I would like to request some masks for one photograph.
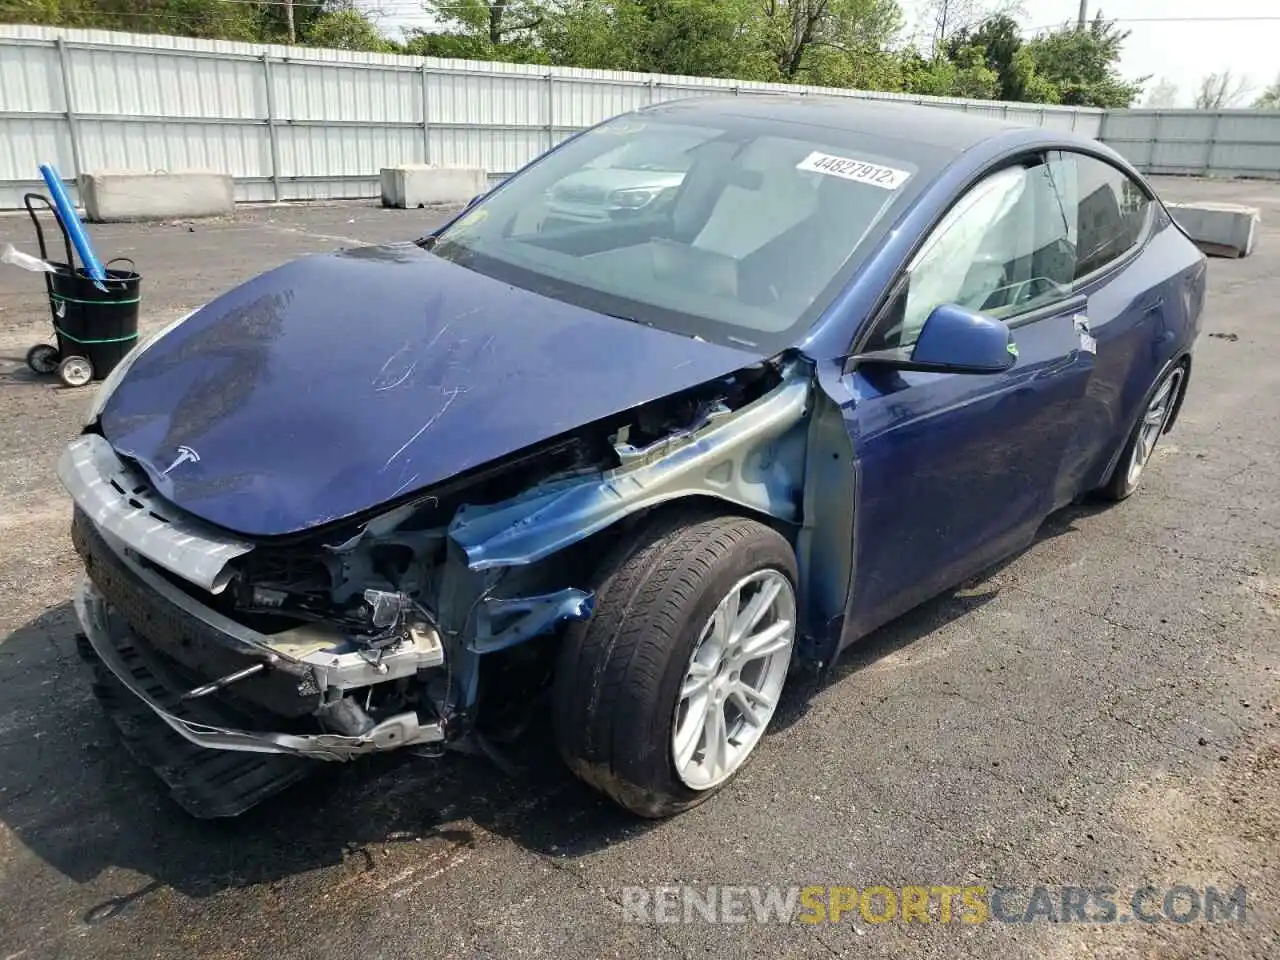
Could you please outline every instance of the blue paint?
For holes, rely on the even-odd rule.
[[[1081,288],[1077,296],[1011,331],[1018,348],[1017,362],[1005,373],[985,375],[895,371],[866,366],[844,375],[834,362],[818,366],[820,387],[842,408],[856,463],[858,497],[854,521],[854,588],[847,603],[841,641],[845,644],[1029,544],[1046,516],[1102,483],[1145,405],[1149,390],[1171,363],[1190,352],[1199,330],[1205,259],[1160,211],[1147,245],[1123,266]],[[1097,354],[1082,351],[1074,319],[1078,312],[1087,315]],[[828,325],[824,342],[832,344],[859,336],[855,324],[847,322],[839,335]],[[896,263],[904,254],[901,248],[880,253]],[[845,306],[871,301],[866,299],[849,292]]]
[[[54,167],[43,163],[39,169],[52,197],[58,216],[67,232],[77,253],[80,257],[87,275],[92,280],[102,289],[106,289],[102,282],[107,278],[104,268],[94,251],[92,245]]]
[[[760,355],[632,324],[505,285],[408,245],[304,259],[266,274],[216,300],[143,355],[105,406],[102,428],[119,451],[137,458],[164,495],[199,517],[249,535],[280,535],[365,511],[579,426],[748,366]],[[936,126],[917,134],[949,159],[921,164],[882,238],[860,254],[856,269],[826,309],[788,344],[816,371],[794,384],[836,405],[848,437],[856,502],[850,525],[854,582],[839,623],[842,644],[1028,544],[1047,515],[1103,481],[1160,374],[1190,352],[1200,328],[1205,259],[1159,208],[1152,235],[1139,253],[1013,329],[1017,361],[1007,361],[1008,330],[953,308],[937,311],[913,358],[990,369],[984,374],[844,364],[861,346],[882,300],[925,237],[959,195],[991,168],[1030,150],[1071,149],[1097,155],[1144,182],[1123,158],[1094,141],[1058,131],[980,126],[939,113]],[[455,515],[449,534],[475,569],[533,562],[632,511],[687,459],[718,449],[703,437],[663,460],[537,487],[501,504],[472,505]],[[770,100],[733,104],[736,111],[768,112],[875,133],[887,107]],[[802,471],[771,475],[755,508],[784,518],[802,502]],[[529,600],[513,643],[538,625],[580,613],[582,598],[563,593]],[[1075,316],[1086,313],[1097,353],[1082,350]],[[201,455],[165,473],[183,444]],[[473,682],[466,650],[459,668]]]
[[[594,608],[594,594],[575,588],[566,588],[556,592],[528,597],[489,599],[482,604],[474,637],[469,638],[468,645],[476,654],[486,654],[509,648],[533,638],[550,632],[563,621],[582,620],[590,616]],[[508,624],[498,631],[493,631],[493,625],[504,621]]]
[[[1010,351],[1011,340],[1009,327],[1001,321],[985,317],[957,305],[945,304],[935,308],[926,320],[911,354],[911,362],[923,366],[969,373],[995,373],[1010,368],[1016,355]]]
[[[305,258],[261,276],[211,302],[140,356],[104,407],[101,427],[118,451],[137,460],[165,497],[201,518],[244,535],[282,535],[355,514],[592,421],[730,373],[754,361],[752,354],[603,316],[497,282],[406,244]],[[183,445],[198,453],[165,474]]]

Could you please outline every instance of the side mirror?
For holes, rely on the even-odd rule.
[[[851,357],[845,369],[858,364],[872,364],[905,370],[978,374],[993,374],[1009,369],[1016,361],[1016,348],[1012,342],[1009,329],[1004,323],[954,304],[944,304],[935,308],[926,320],[914,347],[872,351]]]

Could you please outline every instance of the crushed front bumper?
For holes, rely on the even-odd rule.
[[[121,461],[102,438],[87,434],[72,444],[60,462],[60,474],[75,502],[70,533],[87,572],[74,601],[81,629],[77,648],[93,671],[95,694],[121,733],[128,751],[163,778],[180,804],[197,817],[233,816],[324,765],[312,761],[344,761],[379,752],[444,741],[444,728],[411,710],[343,726],[337,708],[350,707],[372,685],[420,675],[445,664],[444,646],[435,630],[412,630],[406,641],[374,658],[325,624],[304,625],[277,633],[260,633],[218,611],[209,601],[225,585],[228,559],[253,549],[174,512],[148,489],[144,478]]]
[[[410,712],[387,718],[361,737],[324,733],[304,734],[235,729],[198,721],[179,711],[184,691],[164,681],[164,672],[152,669],[143,674],[129,663],[124,651],[137,651],[138,638],[117,618],[112,617],[105,599],[89,579],[85,577],[75,598],[75,607],[86,642],[115,679],[150,709],[157,718],[193,745],[210,749],[286,755],[329,761],[345,761],[369,753],[401,748],[408,745],[433,743],[444,739],[440,725],[420,723],[416,714]]]

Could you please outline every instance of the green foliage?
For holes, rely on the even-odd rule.
[[[1129,107],[1141,94],[1148,76],[1132,82],[1123,80],[1117,68],[1128,32],[1118,29],[1114,22],[1104,21],[1099,13],[1084,31],[1071,25],[1039,35],[1027,44],[1037,73],[1058,89],[1060,103],[1068,105],[1111,108]]]
[[[909,92],[931,96],[996,99],[999,83],[999,75],[987,66],[982,47],[964,46],[956,50],[953,57],[938,57],[928,61],[917,56],[906,74],[906,87]]]
[[[907,92],[926,95],[1109,107],[1130,105],[1141,93],[1144,80],[1126,82],[1117,70],[1127,33],[1098,15],[1083,31],[1070,24],[1025,42],[1019,22],[1007,13],[988,15],[996,0],[934,0],[932,52],[927,56],[901,42],[908,0],[422,0],[438,27],[410,31],[401,44],[389,40],[351,0],[301,1],[293,7],[294,30],[299,43],[353,50],[398,51],[418,56],[534,63]],[[222,0],[1,0],[0,21],[130,30],[253,41],[284,42],[288,37],[287,8],[277,1],[227,3]],[[1280,110],[1280,80],[1257,103]]]
[[[10,22],[246,41],[283,43],[288,41],[287,10],[282,2],[247,2],[227,3],[220,0],[6,0],[0,11],[0,22]],[[360,50],[392,50],[396,47],[382,35],[367,17],[344,0],[322,3],[307,0],[293,5],[295,35],[303,44]]]
[[[379,52],[394,52],[397,48],[385,38],[367,18],[355,9],[342,9],[323,12],[305,27],[301,39],[308,45],[333,49]]]
[[[1280,110],[1280,76],[1276,81],[1266,88],[1260,96],[1255,101],[1253,105],[1255,109],[1276,110]]]
[[[485,38],[491,46],[497,47],[507,43],[530,39],[532,33],[544,23],[548,12],[548,4],[539,0],[424,0],[424,9],[436,19],[451,28],[444,33],[457,33],[465,36]]]

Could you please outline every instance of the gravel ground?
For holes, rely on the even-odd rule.
[[[370,761],[278,798],[234,822],[200,823],[182,815],[146,773],[121,754],[74,654],[70,594],[78,571],[67,533],[68,504],[52,473],[59,447],[75,433],[89,396],[28,375],[21,357],[49,326],[39,278],[10,268],[0,270],[0,809],[0,959],[69,958],[537,956],[760,957],[902,956],[1271,958],[1280,955],[1280,620],[1280,321],[1280,185],[1163,181],[1168,198],[1238,200],[1264,208],[1258,252],[1242,261],[1213,260],[1207,321],[1185,410],[1134,498],[1114,508],[1076,507],[1050,520],[1035,546],[1011,562],[881,629],[845,656],[827,685],[794,690],[752,765],[722,797],[670,822],[636,824],[562,772],[543,736],[522,745],[512,777],[475,758]],[[856,911],[837,924],[622,923],[623,887],[673,883],[722,884],[1117,886],[1120,898],[1147,884],[1248,889],[1244,923],[869,923]],[[144,329],[160,325],[242,279],[294,256],[351,242],[415,236],[442,211],[391,212],[364,205],[254,208],[229,221],[93,227],[100,253],[135,258],[144,273]],[[0,240],[32,248],[27,221],[0,215]]]

